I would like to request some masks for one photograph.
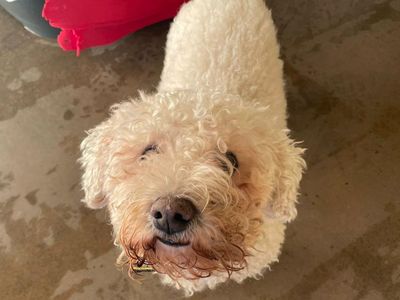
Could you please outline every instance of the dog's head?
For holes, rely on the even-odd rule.
[[[108,205],[116,237],[116,243],[121,246],[130,265],[151,264],[156,271],[166,274],[173,278],[199,278],[242,269],[246,264],[246,258],[262,233],[261,227],[265,217],[276,217],[288,222],[296,216],[295,202],[304,162],[301,157],[302,149],[297,148],[284,131],[274,129],[273,115],[262,105],[242,101],[236,97],[217,94],[178,92],[149,96],[142,94],[138,100],[123,103],[113,107],[110,119],[91,130],[82,144],[83,187],[85,192],[85,203],[92,208],[98,208]]]

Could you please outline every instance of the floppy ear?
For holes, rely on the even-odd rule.
[[[307,167],[302,155],[306,150],[295,146],[297,144],[284,133],[285,137],[276,145],[275,154],[277,169],[275,173],[275,181],[273,194],[267,206],[267,214],[271,217],[280,219],[285,222],[291,222],[297,215],[296,205],[299,185],[303,171]]]
[[[83,141],[80,146],[82,154],[79,161],[83,169],[82,182],[82,186],[86,197],[81,201],[85,202],[88,207],[95,209],[104,207],[107,203],[107,198],[104,191],[104,183],[106,175],[108,162],[110,157],[111,129],[108,121],[105,121],[93,129],[88,131],[88,136]]]

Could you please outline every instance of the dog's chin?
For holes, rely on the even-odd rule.
[[[135,268],[145,265],[151,266],[158,273],[167,275],[174,280],[181,278],[191,280],[208,277],[215,274],[225,273],[230,276],[233,272],[241,270],[246,266],[246,262],[245,258],[247,255],[246,251],[234,244],[223,240],[219,241],[202,239],[200,235],[188,236],[170,236],[154,233],[146,236],[135,236],[129,235],[129,239],[125,239],[126,235],[122,235],[120,240],[127,258],[126,262],[129,266],[129,273],[132,277],[135,273]]]

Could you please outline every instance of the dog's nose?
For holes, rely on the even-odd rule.
[[[188,226],[192,222],[196,216],[198,212],[196,208],[190,200],[186,198],[163,198],[158,200],[152,205],[150,213],[153,219],[153,223],[156,228],[168,234],[172,234],[184,231]]]

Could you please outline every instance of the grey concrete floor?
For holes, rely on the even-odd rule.
[[[198,294],[192,299],[358,299],[363,300],[400,299],[400,0],[294,0],[290,1],[268,0],[278,29],[285,67],[291,127],[296,138],[303,141],[308,150],[306,157],[309,167],[302,184],[298,218],[290,225],[280,261],[260,281],[248,280],[242,285],[229,283],[216,290]],[[4,11],[0,9],[0,299],[177,299],[180,294],[162,286],[151,275],[143,277],[142,284],[133,283],[114,267],[115,257],[106,212],[87,210],[79,201],[82,196],[79,185],[78,146],[85,131],[104,119],[110,104],[136,95],[136,89],[153,90],[159,78],[168,23],[159,24],[138,32],[114,46],[86,51],[80,57],[61,51],[54,43],[40,39],[27,32]]]

